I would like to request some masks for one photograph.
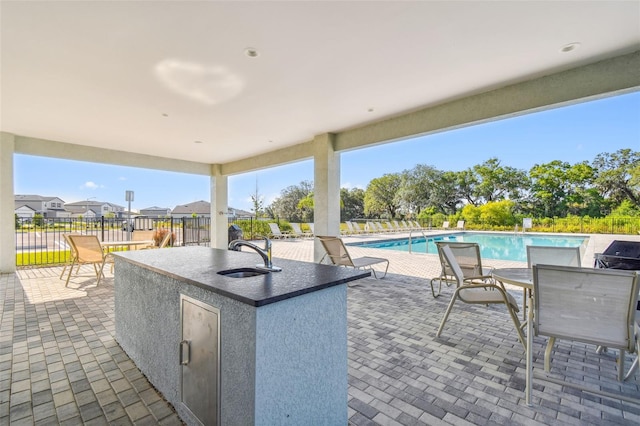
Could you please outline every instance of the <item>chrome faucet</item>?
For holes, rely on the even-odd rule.
[[[248,241],[244,240],[234,240],[230,242],[228,246],[229,250],[240,251],[241,246],[245,246],[250,248],[257,252],[262,258],[264,263],[263,265],[255,265],[259,268],[266,269],[270,271],[281,271],[282,268],[272,265],[272,244],[270,240],[266,237],[262,237],[265,241],[265,245],[264,249],[262,249],[256,245]]]

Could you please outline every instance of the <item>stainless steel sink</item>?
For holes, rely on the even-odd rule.
[[[244,278],[257,276],[267,274],[269,273],[269,271],[255,268],[237,268],[235,269],[224,270],[216,273],[218,274],[233,278]]]

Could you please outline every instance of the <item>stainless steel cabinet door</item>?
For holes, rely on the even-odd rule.
[[[182,401],[197,418],[205,425],[219,425],[219,385],[220,381],[219,338],[219,310],[211,306],[185,296],[181,296],[182,332],[182,341],[180,346],[182,371]]]

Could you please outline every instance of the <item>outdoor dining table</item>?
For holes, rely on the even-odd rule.
[[[524,289],[527,296],[523,304],[526,317],[526,376],[525,399],[527,404],[531,406],[532,360],[532,352],[530,349],[533,342],[533,272],[531,268],[500,268],[492,270],[492,275],[495,280],[504,284],[508,284],[520,287]]]
[[[115,241],[101,242],[101,247],[108,249],[112,247],[128,247],[140,245],[151,245],[155,243],[154,240],[123,240],[121,241]]]

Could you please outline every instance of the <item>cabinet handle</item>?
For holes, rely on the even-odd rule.
[[[182,365],[186,365],[189,363],[190,359],[190,347],[189,342],[188,340],[184,340],[180,342],[180,364]]]

